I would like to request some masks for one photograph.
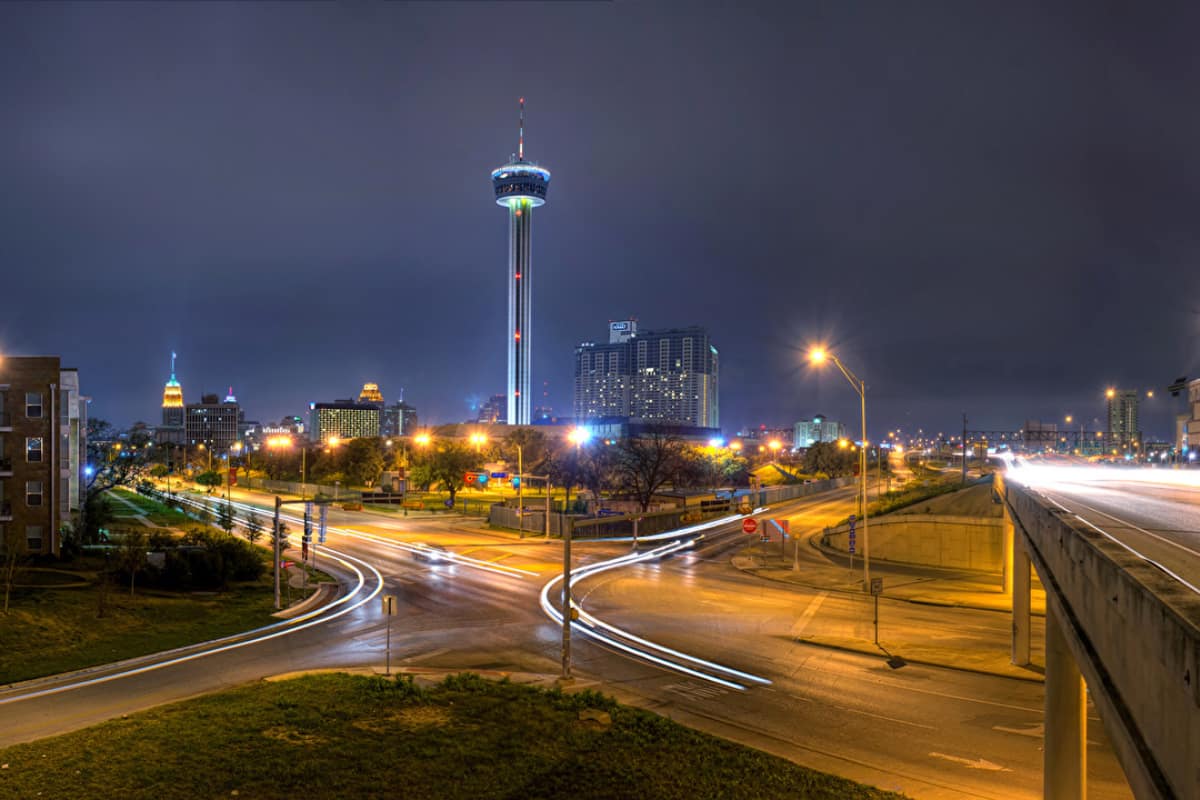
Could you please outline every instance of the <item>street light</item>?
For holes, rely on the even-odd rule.
[[[819,366],[831,360],[860,396],[861,410],[862,444],[859,453],[861,488],[864,572],[864,590],[870,590],[869,551],[869,540],[867,506],[867,464],[866,457],[867,435],[865,409],[865,382],[847,369],[836,355],[819,346],[810,349],[809,358],[814,365]]]
[[[487,438],[486,434],[479,432],[470,434],[469,441],[476,446],[477,452],[481,450],[482,445],[487,442]]]

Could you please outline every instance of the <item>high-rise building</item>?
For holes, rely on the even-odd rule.
[[[1109,389],[1106,393],[1108,418],[1108,431],[1115,446],[1124,449],[1130,449],[1134,442],[1141,441],[1138,416],[1138,392],[1134,390]]]
[[[176,378],[175,369],[176,352],[171,352],[171,370],[170,377],[164,386],[162,398],[162,423],[155,432],[158,443],[182,444],[186,439],[185,418],[185,405],[182,387]]]
[[[310,439],[318,443],[325,442],[334,437],[343,440],[357,438],[371,438],[380,436],[381,409],[378,405],[371,403],[336,402],[334,403],[310,403]]]
[[[1181,437],[1182,443],[1187,445],[1190,460],[1192,452],[1200,452],[1200,379],[1195,379],[1187,384],[1188,394],[1188,407],[1189,411],[1186,422],[1185,436]]]
[[[225,401],[220,401],[217,394],[204,394],[199,403],[190,403],[185,406],[185,442],[193,446],[202,444],[215,454],[227,453],[235,442],[239,440],[239,424],[241,417],[241,410],[234,397],[230,403],[231,392]]]
[[[633,321],[610,323],[610,341],[606,344],[583,342],[576,348],[573,411],[577,421],[610,417],[623,417],[648,422],[719,429],[719,356],[705,329],[698,327],[638,332]],[[614,330],[613,325],[630,325],[631,329]]]
[[[531,255],[532,251],[531,228],[532,209],[544,205],[550,176],[549,171],[525,159],[523,140],[524,118],[524,98],[520,98],[518,149],[507,164],[492,171],[491,176],[496,202],[509,210],[508,285],[508,327],[505,333],[508,345],[507,384],[507,422],[511,425],[525,425],[530,423],[531,325]]]
[[[64,530],[78,524],[86,495],[86,399],[81,395],[77,370],[61,368],[59,357],[29,357],[7,356],[0,358],[0,548],[38,554],[59,554]]]
[[[793,447],[799,449],[807,448],[818,442],[833,442],[846,436],[845,426],[839,422],[827,419],[822,415],[818,415],[809,420],[803,420],[795,423],[793,433]]]
[[[507,397],[504,393],[491,396],[488,400],[482,403],[479,407],[475,422],[479,424],[491,424],[502,423],[507,420]]]

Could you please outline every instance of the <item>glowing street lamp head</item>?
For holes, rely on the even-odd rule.
[[[814,346],[809,350],[808,357],[811,363],[818,365],[823,364],[827,359],[829,355],[826,349],[820,346]]]
[[[1109,388],[1106,392],[1106,398],[1110,399],[1114,398],[1115,394],[1115,390],[1113,388]]]
[[[586,428],[576,427],[569,432],[567,437],[569,441],[577,446],[581,445],[586,442],[591,438],[591,434]]]
[[[414,442],[419,446],[425,447],[431,443],[431,438],[429,434],[421,433],[423,434],[417,434],[414,438]]]
[[[469,441],[477,446],[484,444],[487,440],[486,434],[480,433],[472,433],[469,437]]]
[[[772,451],[777,452],[782,446],[781,442],[777,440],[772,440],[767,444]]]
[[[330,447],[336,447],[340,445],[342,440],[339,436],[333,435],[326,440],[326,444]]]
[[[708,446],[714,449],[721,449],[724,445],[724,439],[714,437],[708,441]]]
[[[843,438],[838,440],[838,445],[839,449],[845,449],[849,447],[849,441]]]
[[[736,452],[742,450],[743,446],[743,443],[739,441],[734,441],[729,444],[730,449]]]

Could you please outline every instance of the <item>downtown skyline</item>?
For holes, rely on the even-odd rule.
[[[609,320],[635,316],[663,327],[703,324],[722,350],[722,427],[790,423],[818,412],[852,419],[857,401],[836,376],[810,371],[803,355],[814,340],[831,344],[868,383],[870,429],[956,427],[961,411],[984,428],[1017,428],[1027,419],[1103,419],[1105,388],[1156,389],[1142,409],[1146,433],[1167,438],[1175,403],[1162,389],[1177,376],[1199,373],[1196,245],[1189,231],[1191,192],[1178,177],[1197,170],[1189,144],[1200,124],[1183,102],[1194,66],[1177,25],[1129,12],[1156,40],[1122,39],[1118,53],[1098,52],[1081,41],[1074,22],[1050,12],[1012,10],[999,19],[971,9],[880,10],[864,20],[842,9],[723,11],[681,20],[666,9],[600,5],[527,9],[522,22],[545,43],[545,57],[527,63],[490,35],[506,21],[502,9],[481,8],[465,22],[439,7],[341,8],[304,5],[276,15],[254,7],[72,6],[54,11],[17,4],[0,9],[4,101],[17,123],[0,135],[0,170],[11,190],[0,239],[22,290],[0,296],[0,353],[56,353],[85,372],[94,415],[122,424],[156,418],[164,351],[177,350],[187,399],[234,384],[252,416],[269,421],[376,380],[391,398],[401,389],[431,423],[465,419],[471,395],[488,396],[504,386],[504,227],[487,196],[487,174],[511,147],[513,102],[525,95],[534,109],[530,147],[555,170],[555,203],[539,210],[532,386],[538,399],[547,380],[554,409],[569,409],[572,349]],[[1131,20],[1088,15],[1080,15],[1098,34],[1122,30]],[[1006,42],[1036,30],[1018,59],[1007,58]],[[1134,125],[1152,131],[1135,151],[1128,141]],[[465,66],[483,60],[505,67],[482,74]]]

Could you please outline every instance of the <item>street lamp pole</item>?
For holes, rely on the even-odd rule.
[[[810,360],[819,364],[827,358],[832,361],[860,396],[862,439],[860,451],[860,491],[863,503],[862,524],[863,540],[864,590],[870,590],[870,567],[869,526],[867,508],[867,461],[866,457],[867,437],[865,406],[865,383],[844,366],[837,356],[822,349],[815,349],[810,354]]]

